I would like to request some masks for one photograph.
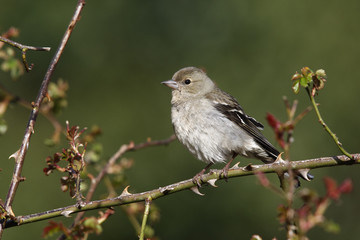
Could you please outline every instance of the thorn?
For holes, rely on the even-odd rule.
[[[217,179],[211,179],[207,181],[210,185],[214,187],[219,187],[215,184],[217,180]]]
[[[61,212],[61,216],[62,215],[66,217],[70,217],[70,214],[74,212],[73,210],[65,210]]]
[[[281,152],[277,157],[275,161],[276,162],[282,162],[286,160],[282,159],[282,156],[283,152]]]
[[[26,180],[26,177],[20,177],[18,178],[19,182],[22,182]]]
[[[17,157],[18,159],[19,150],[17,150],[17,151],[10,155],[9,158],[9,159],[14,158],[16,162]]]
[[[51,101],[51,98],[48,92],[47,91],[45,95],[49,102]]]
[[[199,187],[196,185],[190,188],[190,190],[194,192],[196,194],[202,196],[206,195],[204,194],[199,191]]]
[[[128,145],[128,149],[133,149],[135,145],[136,144],[132,141],[130,141],[130,143]]]
[[[309,173],[310,169],[300,169],[296,171],[300,177],[307,181],[312,181],[310,180],[314,179],[314,176],[310,174]]]
[[[128,192],[128,188],[131,186],[129,185],[126,187],[125,188],[122,193],[121,193],[119,197],[123,197],[131,195],[132,194]]]
[[[240,162],[237,162],[234,166],[230,168],[230,170],[239,169],[240,167],[239,166]]]

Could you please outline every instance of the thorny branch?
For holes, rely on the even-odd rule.
[[[31,137],[34,132],[34,128],[38,113],[42,102],[47,93],[48,86],[52,75],[59,60],[62,54],[72,32],[76,24],[79,20],[80,14],[85,4],[85,0],[79,0],[77,4],[75,12],[66,31],[58,48],[52,60],[51,61],[47,71],[42,82],[36,101],[32,105],[32,109],[28,123],[26,128],[24,137],[21,145],[19,149],[13,154],[10,156],[15,158],[15,165],[12,179],[10,185],[5,204],[6,211],[11,215],[14,215],[11,207],[18,187],[20,182],[25,179],[21,176],[22,169],[24,162],[25,156],[27,152]]]
[[[155,146],[167,145],[174,141],[176,137],[177,136],[173,135],[168,138],[163,140],[157,140],[151,141],[149,138],[146,142],[138,144],[135,145],[134,142],[130,142],[129,144],[125,144],[121,146],[115,154],[109,159],[107,163],[102,169],[97,176],[97,177],[92,180],[89,189],[85,198],[86,203],[90,202],[93,196],[95,191],[99,184],[106,175],[110,167],[115,164],[116,161],[123,156],[126,152],[138,150],[148,147]],[[73,226],[79,222],[82,218],[84,216],[85,212],[79,212],[74,221],[72,225]],[[66,235],[62,235],[57,239],[66,239]]]
[[[151,198],[152,200],[185,190],[189,189],[198,194],[201,194],[192,179],[188,179],[180,182],[145,192],[139,193],[128,193],[128,186],[120,196],[113,198],[88,202],[88,203],[80,209],[78,204],[24,216],[19,216],[14,219],[10,219],[4,224],[4,228],[7,228],[61,216],[68,216],[71,214],[91,210],[122,205],[144,201]],[[344,155],[329,157],[325,157],[306,160],[294,161],[289,162],[284,160],[275,162],[270,164],[254,165],[248,165],[244,167],[239,167],[237,164],[228,171],[228,178],[232,178],[253,175],[260,172],[265,173],[277,173],[283,171],[302,169],[312,169],[326,167],[357,164],[360,164],[360,153],[353,154],[353,160]],[[208,173],[201,176],[203,183],[208,183],[214,187],[217,180],[223,180],[221,170],[212,170]]]
[[[25,45],[22,44],[11,40],[4,37],[0,36],[0,41],[1,41],[19,49],[22,53],[22,57],[23,63],[27,72],[31,71],[33,67],[34,64],[31,64],[29,66],[26,60],[26,52],[27,50],[42,51],[50,51],[51,48],[49,47],[37,47]]]

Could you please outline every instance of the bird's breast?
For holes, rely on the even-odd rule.
[[[185,145],[192,154],[200,160],[208,163],[225,162],[230,158],[241,140],[241,132],[238,127],[230,121],[222,114],[211,105],[206,102],[200,101],[189,102],[178,104],[172,106],[172,123],[174,127],[175,133],[180,142]]]

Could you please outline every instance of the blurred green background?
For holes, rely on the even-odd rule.
[[[325,120],[336,133],[349,152],[359,152],[360,84],[358,71],[360,58],[360,2],[355,0],[343,1],[244,0],[214,1],[119,0],[97,1],[88,0],[81,18],[57,67],[53,79],[63,78],[71,84],[68,94],[69,105],[59,118],[63,124],[66,120],[83,128],[98,124],[104,133],[99,139],[104,147],[103,160],[107,159],[123,144],[133,140],[137,143],[145,141],[147,137],[162,139],[173,134],[170,119],[170,90],[159,83],[171,78],[174,72],[185,66],[202,66],[221,88],[235,96],[248,114],[265,124],[265,112],[271,112],[282,120],[286,118],[282,98],[285,94],[290,100],[299,99],[299,113],[310,104],[304,90],[296,97],[291,90],[291,75],[305,65],[313,69],[324,68],[328,75],[328,82],[317,98]],[[205,187],[201,189],[205,196],[201,197],[187,191],[172,195],[155,201],[161,212],[161,219],[155,226],[156,235],[163,239],[250,239],[252,234],[259,234],[265,239],[285,239],[285,234],[276,219],[278,205],[283,202],[280,198],[260,185],[255,177],[246,177],[218,183],[218,188]],[[15,40],[30,45],[53,47],[51,52],[28,52],[28,59],[35,64],[34,70],[15,81],[11,81],[8,73],[0,72],[0,80],[8,89],[29,101],[34,100],[50,60],[73,13],[76,1],[59,1],[39,0],[35,1],[3,0],[0,9],[0,31],[4,33],[11,25],[20,29],[20,36]],[[42,172],[46,157],[66,145],[65,141],[53,148],[45,147],[43,141],[52,134],[52,126],[40,115],[24,166],[23,173],[27,180],[20,185],[13,207],[16,214],[23,215],[64,206],[75,202],[59,189],[59,174],[46,177]],[[180,143],[176,142],[167,147],[154,147],[125,155],[135,160],[135,166],[127,172],[131,192],[141,192],[189,178],[205,166],[196,160]],[[309,233],[310,239],[354,239],[358,237],[360,185],[359,166],[313,169],[314,181],[302,184],[324,194],[322,177],[331,176],[339,182],[350,177],[354,182],[354,191],[332,205],[325,216],[341,225],[340,234],[331,234],[318,227]],[[295,160],[340,154],[336,146],[318,123],[312,111],[297,127],[290,157]],[[9,126],[8,134],[0,137],[0,199],[5,199],[15,162],[7,159],[20,145],[30,111],[17,106],[9,109],[5,116]],[[104,233],[99,236],[94,235],[89,239],[137,239],[133,229],[122,211],[117,207],[117,212],[104,225]],[[4,239],[39,239],[47,221],[5,230]],[[267,126],[263,133],[274,143],[273,132]],[[107,190],[101,185],[95,198],[100,198]],[[242,165],[258,161],[239,158]],[[73,219],[57,218],[68,225]],[[270,178],[277,185],[276,176]]]

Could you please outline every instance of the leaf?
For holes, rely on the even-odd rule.
[[[5,134],[7,131],[8,127],[6,121],[4,119],[0,118],[0,136]]]
[[[253,235],[251,238],[251,240],[262,240],[262,238],[258,235]]]
[[[83,223],[84,226],[88,229],[90,229],[96,233],[96,234],[100,234],[102,231],[102,227],[99,223],[97,219],[94,217],[89,217],[88,219],[87,217]]]
[[[265,187],[268,187],[270,184],[270,182],[263,172],[256,172],[256,175],[259,180],[261,185]]]
[[[322,227],[323,227],[325,231],[336,234],[340,232],[341,229],[339,225],[336,223],[330,220],[325,221],[322,225]]]
[[[315,73],[314,77],[313,75],[313,80],[314,86],[317,90],[321,90],[324,86],[326,81],[326,74],[324,70],[322,69],[318,69]]]
[[[273,114],[269,113],[266,114],[266,119],[269,125],[275,130],[280,128],[281,124],[281,123]]]
[[[342,193],[348,193],[352,191],[353,189],[353,187],[351,179],[347,179],[345,180],[344,180],[340,186],[339,185],[338,190]]]
[[[292,88],[294,93],[297,94],[299,93],[300,89],[300,82],[299,81],[295,81],[293,84]]]
[[[307,78],[303,77],[299,80],[301,86],[306,87],[308,86],[309,80]]]
[[[43,230],[42,237],[45,238],[52,236],[57,233],[63,230],[64,228],[63,224],[61,222],[59,223],[53,221],[49,221],[49,225],[44,228]]]
[[[337,187],[337,183],[333,179],[329,177],[325,177],[324,180],[326,188],[328,198],[329,197],[335,200],[339,199],[340,195],[340,192]]]

